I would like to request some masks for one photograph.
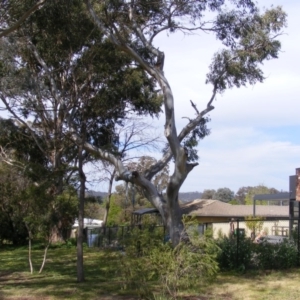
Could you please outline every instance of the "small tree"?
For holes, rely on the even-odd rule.
[[[245,222],[246,226],[250,231],[250,232],[255,234],[257,232],[261,232],[263,228],[264,223],[264,219],[263,217],[247,216],[249,217],[245,217]]]

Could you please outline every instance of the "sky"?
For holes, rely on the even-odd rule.
[[[181,192],[203,191],[205,189],[215,189],[227,187],[236,192],[241,186],[255,186],[261,184],[287,192],[289,188],[289,176],[295,174],[295,168],[300,167],[300,106],[297,99],[299,94],[300,86],[300,36],[299,32],[300,22],[299,14],[300,10],[300,1],[294,0],[259,0],[260,7],[282,6],[288,15],[288,27],[284,29],[284,33],[280,38],[282,49],[278,59],[266,62],[262,68],[266,78],[264,82],[255,85],[228,90],[223,94],[218,96],[214,103],[215,109],[209,114],[211,121],[208,125],[212,133],[198,145],[199,165],[191,172],[181,188]],[[191,36],[185,36],[179,33],[169,36],[163,35],[158,37],[155,43],[165,54],[165,63],[164,72],[171,86],[175,99],[175,110],[178,133],[187,122],[186,118],[196,115],[190,104],[191,99],[200,111],[205,108],[212,92],[212,87],[204,83],[213,54],[222,48],[221,42],[216,41],[214,36],[203,33]],[[163,134],[164,115],[159,119],[151,120],[152,125],[156,126],[159,133]],[[107,191],[107,183],[89,184],[90,189]],[[99,170],[89,174],[91,180],[99,177]],[[157,153],[151,152],[151,156],[159,157]],[[86,167],[91,172],[91,166]]]
[[[300,125],[300,106],[298,102],[300,83],[300,44],[299,25],[300,1],[292,0],[260,0],[259,4],[266,7],[275,6],[282,6],[288,15],[288,25],[280,39],[282,47],[279,59],[268,61],[262,67],[266,78],[264,82],[255,85],[228,90],[223,94],[217,96],[217,101],[212,104],[216,107],[209,115],[211,119],[209,126],[211,134],[199,143],[198,152],[200,157],[199,164],[189,175],[181,188],[181,192],[198,191],[227,187],[236,192],[241,186],[253,186],[261,184],[284,191],[289,191],[289,175],[295,175],[295,168],[300,167],[300,137],[299,133]],[[157,42],[160,49],[165,52],[165,74],[169,81],[175,97],[175,106],[178,132],[188,121],[182,117],[194,116],[194,112],[189,102],[190,99],[197,104],[198,110],[202,110],[206,105],[211,95],[212,87],[205,84],[205,78],[213,54],[223,46],[212,36],[203,33],[195,36],[184,36],[180,34],[160,38]]]

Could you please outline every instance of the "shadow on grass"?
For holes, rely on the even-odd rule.
[[[102,299],[99,295],[114,295],[113,299],[120,295],[126,295],[122,289],[122,281],[118,274],[119,266],[119,257],[118,253],[99,251],[95,249],[85,249],[84,254],[84,269],[86,281],[82,283],[76,282],[76,248],[63,248],[49,249],[46,264],[42,274],[37,274],[43,257],[43,250],[34,250],[31,254],[35,272],[31,275],[29,272],[27,250],[22,248],[13,250],[0,251],[0,261],[1,265],[0,274],[0,287],[2,299],[16,299],[20,296],[30,299],[41,299],[48,296],[52,299],[76,299],[80,300],[95,299]]]

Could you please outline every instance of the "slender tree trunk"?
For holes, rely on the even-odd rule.
[[[84,210],[85,188],[85,184],[86,178],[83,169],[83,155],[82,151],[83,151],[82,145],[80,145],[79,148],[79,156],[78,160],[79,168],[80,186],[79,201],[78,225],[77,238],[77,282],[83,282],[84,280],[83,255],[83,242],[84,234],[83,236],[84,222]]]
[[[49,240],[44,250],[43,262],[42,262],[39,272],[39,274],[42,272],[45,265],[47,254],[48,249],[51,243]]]
[[[25,223],[26,228],[28,233],[28,258],[30,270],[30,273],[33,274],[33,268],[31,255],[32,241],[32,233],[28,225]]]
[[[107,221],[110,207],[110,203],[112,194],[112,190],[113,180],[115,176],[116,172],[116,169],[114,169],[110,177],[109,183],[108,194],[107,200],[106,203],[105,211],[103,221],[103,226],[105,227],[107,225]]]
[[[30,273],[33,274],[33,268],[31,256],[31,244],[32,240],[29,236],[29,240],[28,245],[29,246],[28,251],[28,258],[30,269]]]

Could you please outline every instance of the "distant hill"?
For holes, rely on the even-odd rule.
[[[183,202],[188,202],[192,201],[196,199],[201,199],[202,193],[198,192],[181,192],[183,193],[179,193],[179,200]],[[107,192],[94,191],[92,190],[86,193],[88,196],[101,197],[102,199],[106,197],[107,196]]]
[[[179,193],[179,200],[183,202],[188,202],[192,201],[196,199],[201,199],[202,193],[200,192],[181,192],[183,193]]]
[[[90,190],[86,192],[86,195],[92,197],[101,197],[102,199],[106,197],[108,193],[107,192],[103,192]]]

